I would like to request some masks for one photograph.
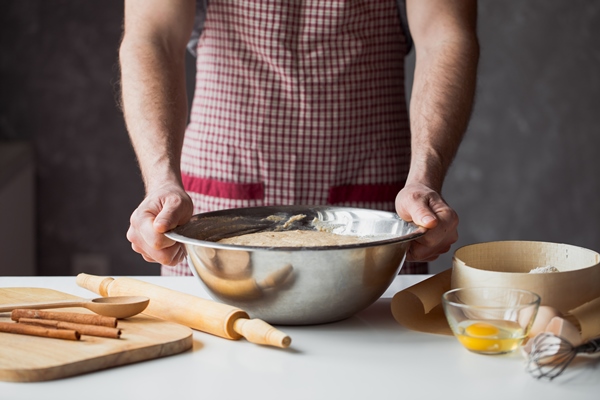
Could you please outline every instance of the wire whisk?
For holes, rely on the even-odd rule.
[[[600,352],[600,337],[574,347],[570,342],[565,339],[550,333],[539,333],[533,340],[530,354],[528,358],[527,371],[537,378],[546,378],[551,380],[559,376],[568,366],[576,356],[578,354],[585,353],[592,354],[590,353]]]

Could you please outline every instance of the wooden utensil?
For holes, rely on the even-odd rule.
[[[148,316],[144,313],[119,321],[119,328],[123,332],[121,340],[92,336],[82,336],[79,341],[50,339],[50,338],[0,332],[0,381],[23,382],[45,381],[73,376],[108,368],[174,355],[193,348],[193,331],[188,327]],[[54,302],[67,300],[84,301],[79,297],[47,288],[0,288],[0,305],[36,301]],[[11,323],[10,314],[0,314],[0,322]],[[97,316],[90,311],[81,309],[81,313],[87,313],[91,316]]]
[[[260,319],[250,319],[246,312],[238,308],[176,291],[131,278],[124,277],[116,278],[95,276],[81,273],[77,276],[76,281],[78,285],[103,296],[138,295],[146,296],[151,299],[145,314],[180,324],[225,338],[236,340],[242,337],[253,343],[269,345],[284,348],[289,346],[291,342],[290,337]]]
[[[52,302],[29,303],[13,304],[4,305],[0,306],[0,312],[8,312],[17,309],[48,309],[74,307],[82,307],[90,310],[100,315],[117,318],[126,318],[131,317],[140,313],[148,306],[149,300],[147,297],[135,296],[116,296],[114,297],[103,297],[85,300],[76,300]]]

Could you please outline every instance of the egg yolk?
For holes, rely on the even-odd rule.
[[[456,334],[457,337],[464,347],[474,352],[488,354],[500,354],[509,352],[515,350],[523,340],[524,336],[524,331],[517,322],[511,321],[494,321],[494,323],[479,321],[463,321],[465,322]]]
[[[463,335],[459,335],[459,339],[466,348],[472,351],[479,352],[493,352],[500,351],[502,343],[498,338],[499,329],[491,324],[478,322],[479,323],[474,323],[466,327]]]
[[[488,337],[499,334],[499,329],[491,324],[483,323],[475,323],[465,328],[465,333],[470,336],[477,337]]]

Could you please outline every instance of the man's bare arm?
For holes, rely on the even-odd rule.
[[[179,181],[181,148],[187,119],[187,101],[185,83],[185,50],[193,27],[195,7],[194,0],[125,0],[124,36],[119,52],[120,60],[123,110],[129,134],[138,159],[147,191],[151,191],[156,186],[173,179]]]
[[[437,192],[441,191],[444,178],[461,142],[470,117],[475,91],[479,48],[476,33],[476,21],[477,15],[476,0],[408,0],[407,7],[409,25],[414,39],[416,55],[415,73],[411,97],[410,110],[412,138],[412,159],[408,183],[417,182],[424,183]]]
[[[141,254],[146,261],[174,265],[185,258],[185,252],[182,246],[167,238],[163,233],[188,221],[193,211],[192,201],[182,187],[180,172],[181,151],[187,119],[187,100],[185,84],[185,50],[194,24],[195,0],[125,0],[124,37],[119,51],[121,71],[122,104],[127,128],[141,169],[147,195],[131,216],[127,238],[132,244],[132,249]]]
[[[407,0],[408,23],[415,43],[416,61],[410,108],[411,132],[411,162],[406,184],[396,198],[396,210],[403,219],[412,221],[429,229],[428,233],[412,243],[408,256],[409,260],[431,261],[449,250],[458,237],[458,215],[441,196],[443,182],[465,132],[471,112],[475,89],[479,48],[476,33],[476,0]]]

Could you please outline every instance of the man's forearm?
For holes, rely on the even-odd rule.
[[[122,106],[128,131],[138,159],[147,191],[166,182],[180,182],[180,166],[181,150],[187,118],[187,104],[185,82],[185,51],[193,26],[195,11],[195,0],[125,0],[124,37],[119,51],[121,71]]]
[[[466,130],[471,113],[475,90],[479,49],[476,37],[466,37],[451,41],[442,42],[417,54],[410,109],[412,140],[412,155],[410,172],[407,183],[418,182],[423,183],[435,190],[440,192],[447,171],[456,153]]]
[[[123,110],[127,127],[140,167],[147,191],[166,180],[179,179],[179,166],[183,136],[187,120],[187,103],[185,83],[184,55],[170,54],[164,48],[143,43],[125,38],[120,49],[122,100]]]
[[[457,151],[466,129],[471,112],[475,90],[479,48],[476,31],[477,17],[477,0],[406,0],[409,25],[414,39],[416,55],[415,71],[410,109],[412,146],[411,166],[406,185],[414,183],[422,184],[440,193],[448,169]]]

